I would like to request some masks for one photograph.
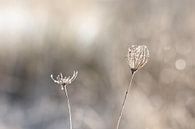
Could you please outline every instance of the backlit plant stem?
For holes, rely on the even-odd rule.
[[[63,89],[64,92],[67,100],[68,109],[69,113],[69,116],[70,128],[71,129],[73,128],[72,122],[72,118],[71,109],[69,97],[68,92],[66,84]]]
[[[67,77],[62,75],[62,73],[59,74],[56,78],[55,80],[53,76],[51,73],[51,78],[54,82],[54,83],[58,84],[61,88],[61,90],[63,90],[65,94],[67,101],[69,115],[70,129],[74,128],[73,127],[72,120],[71,109],[69,97],[67,87],[69,85],[77,78],[78,72],[79,71],[74,71],[72,77],[70,76]]]
[[[132,74],[130,82],[125,93],[125,95],[122,105],[119,117],[118,118],[116,129],[119,129],[120,122],[123,115],[123,111],[125,106],[125,103],[127,99],[128,95],[130,91],[131,88],[132,90],[132,83],[135,73],[136,72],[132,72]]]

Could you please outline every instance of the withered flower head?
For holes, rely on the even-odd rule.
[[[149,56],[149,51],[147,47],[148,46],[142,45],[132,45],[132,46],[128,48],[128,62],[132,72],[133,73],[141,68],[147,63]]]
[[[64,90],[64,87],[72,83],[76,78],[78,74],[78,71],[74,71],[73,76],[72,74],[72,78],[71,76],[65,77],[64,78],[61,72],[60,75],[57,76],[56,79],[54,79],[52,74],[51,73],[51,78],[54,82],[55,83],[56,83],[60,85],[62,90]]]

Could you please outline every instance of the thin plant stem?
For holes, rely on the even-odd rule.
[[[63,89],[65,90],[63,90],[66,96],[68,108],[69,114],[69,115],[70,129],[72,129],[73,128],[72,121],[71,109],[69,97],[68,92],[66,84]]]
[[[124,99],[122,105],[120,113],[120,116],[118,118],[116,129],[119,129],[120,122],[123,114],[123,109],[124,111],[125,104],[129,91],[132,87],[132,83],[135,73],[136,72],[132,72],[132,74],[131,79],[126,91]]]

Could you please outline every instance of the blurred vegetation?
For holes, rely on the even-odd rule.
[[[150,59],[146,66],[136,74],[134,82],[135,87],[132,93],[128,98],[123,119],[121,122],[121,129],[195,129],[195,72],[194,68],[195,64],[195,54],[194,50],[195,46],[195,9],[193,0],[116,0],[76,0],[66,1],[58,0],[54,1],[46,0],[19,0],[15,1],[11,0],[0,0],[0,129],[67,129],[69,125],[67,107],[64,95],[60,88],[55,85],[50,78],[50,74],[58,75],[61,72],[66,75],[72,74],[72,70],[78,70],[79,74],[77,80],[68,88],[73,112],[73,125],[74,129],[113,129],[116,123],[121,104],[125,90],[129,82],[131,75],[126,56],[128,47],[133,44],[143,44],[147,45],[150,51]]]

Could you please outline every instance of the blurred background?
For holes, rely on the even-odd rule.
[[[68,109],[65,97],[59,86],[52,82],[50,78],[51,73],[55,76],[61,72],[66,76],[71,75],[74,70],[80,71],[78,77],[68,88],[72,109],[73,125],[74,129],[115,129],[125,91],[130,80],[131,75],[127,60],[127,48],[133,44],[143,44],[147,45],[150,51],[150,58],[148,63],[140,71],[136,73],[133,83],[134,87],[132,94],[128,97],[123,117],[121,122],[120,129],[195,129],[195,50],[195,1],[193,0],[54,0],[0,0],[0,129],[69,129]]]

